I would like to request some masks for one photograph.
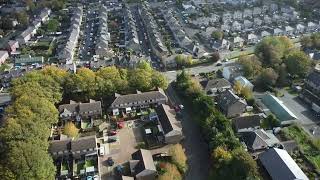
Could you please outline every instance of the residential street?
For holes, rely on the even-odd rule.
[[[182,123],[183,132],[185,137],[182,144],[186,150],[186,154],[188,158],[188,163],[189,169],[185,176],[185,180],[205,180],[208,178],[209,174],[210,159],[208,150],[208,146],[205,142],[201,134],[201,131],[199,127],[191,117],[188,111],[188,107],[182,112],[183,116],[181,123]],[[170,84],[166,92],[171,103],[174,104],[181,104],[181,101],[174,90]]]

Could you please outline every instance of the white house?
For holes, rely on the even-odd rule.
[[[251,90],[253,90],[254,85],[247,79],[246,78],[242,76],[239,76],[235,78],[235,83],[236,81],[240,83],[242,87],[249,88]]]
[[[4,63],[6,60],[7,58],[8,60],[9,55],[7,51],[0,51],[0,65]]]

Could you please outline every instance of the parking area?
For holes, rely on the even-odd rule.
[[[319,129],[320,118],[316,113],[312,111],[309,105],[304,102],[297,96],[290,94],[286,91],[283,91],[284,96],[278,98],[284,103],[285,107],[286,106],[296,115],[299,121],[304,128],[311,134],[317,137],[320,137],[320,127]]]
[[[115,174],[113,170],[118,165],[125,163],[129,160],[131,159],[131,154],[137,150],[136,148],[138,144],[138,143],[143,141],[141,133],[140,134],[139,124],[135,123],[135,121],[126,121],[125,123],[125,127],[119,130],[115,136],[116,138],[117,136],[117,142],[107,143],[104,144],[105,148],[105,155],[99,157],[100,167],[100,174],[103,180],[104,179],[113,179]],[[109,166],[107,162],[108,158],[112,157],[110,158],[112,158],[114,162],[114,166]]]

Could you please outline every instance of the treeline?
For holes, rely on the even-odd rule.
[[[76,74],[70,73],[64,70],[53,67],[47,67],[39,71],[33,71],[20,78],[13,80],[10,91],[12,98],[12,104],[6,110],[4,125],[0,129],[0,175],[1,179],[26,179],[45,180],[54,179],[56,170],[51,157],[47,152],[49,144],[48,141],[52,124],[58,123],[58,111],[54,104],[60,103],[64,97],[76,100],[87,100],[90,98],[104,98],[116,92],[121,93],[125,93],[137,90],[147,91],[157,87],[166,88],[167,82],[164,76],[152,69],[148,63],[141,63],[137,69],[129,70],[112,67],[103,68],[97,72],[84,68],[80,69]]]
[[[198,82],[193,80],[184,70],[183,72],[177,76],[176,87],[180,94],[190,105],[197,121],[199,123],[206,141],[208,142],[211,153],[212,151],[211,158],[212,162],[210,175],[210,179],[255,179],[259,178],[258,168],[256,163],[248,153],[243,148],[233,131],[231,123],[225,116],[216,109],[212,99],[203,92]]]
[[[276,86],[286,86],[291,82],[288,82],[292,79],[299,79],[305,77],[309,71],[312,65],[311,60],[308,55],[301,51],[295,47],[291,40],[286,37],[268,37],[263,39],[260,43],[258,43],[255,49],[255,54],[251,56],[244,56],[239,58],[239,63],[243,65],[245,76],[250,79],[254,81],[256,85],[265,89]]]

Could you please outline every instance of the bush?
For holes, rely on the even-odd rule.
[[[185,150],[183,148],[181,144],[177,144],[172,146],[171,146],[168,153],[169,153],[170,156],[172,156],[172,160],[173,162],[177,167],[180,173],[183,174],[187,171],[187,158],[185,154]]]
[[[163,170],[159,171],[163,173],[158,177],[158,180],[182,180],[182,177],[177,168],[175,165],[168,163],[161,163],[161,165],[163,168]]]
[[[79,129],[74,125],[75,124],[71,122],[67,122],[64,127],[64,129],[63,133],[69,137],[70,137],[74,138],[78,136]]]

